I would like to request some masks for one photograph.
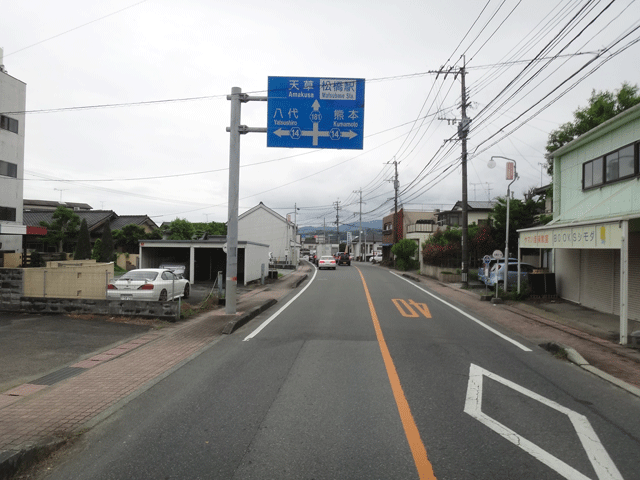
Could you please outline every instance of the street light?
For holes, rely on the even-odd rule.
[[[507,195],[506,230],[505,261],[505,265],[504,284],[505,292],[508,291],[508,274],[509,252],[509,231],[510,209],[510,187],[518,178],[518,176],[516,168],[517,164],[515,160],[501,156],[492,156],[487,164],[489,168],[493,169],[497,165],[493,158],[499,158],[513,162],[513,169],[510,169],[510,165],[507,163],[506,180],[513,180],[508,184]],[[498,271],[496,268],[496,285],[498,281]]]

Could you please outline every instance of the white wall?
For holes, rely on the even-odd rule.
[[[19,129],[18,134],[7,130],[0,129],[0,160],[17,165],[17,179],[0,175],[0,206],[14,208],[16,209],[16,224],[23,225],[23,192],[24,160],[25,114],[10,114],[8,116],[19,121]],[[26,109],[26,84],[0,71],[0,111],[9,112],[15,111],[22,112]],[[3,250],[22,251],[22,235],[2,235],[0,239]]]
[[[245,253],[245,279],[244,277],[245,284],[255,280],[259,280],[261,277],[261,265],[265,264],[265,276],[268,275],[269,265],[268,251],[267,247],[249,244],[247,244],[244,249]]]
[[[294,250],[290,245],[291,240],[293,239],[291,229],[287,227],[286,221],[279,219],[271,213],[265,209],[259,208],[246,216],[238,219],[238,239],[242,241],[250,241],[269,245],[269,250],[273,255],[276,260],[284,261],[286,254],[291,261]]]

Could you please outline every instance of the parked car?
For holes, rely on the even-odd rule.
[[[505,262],[500,263],[496,263],[492,268],[489,275],[489,278],[485,278],[484,283],[490,286],[495,286],[497,280],[500,284],[504,285],[504,278]],[[508,274],[507,276],[509,285],[514,287],[517,283],[517,279],[518,261],[508,263]],[[529,273],[532,273],[535,267],[526,263],[520,263],[520,275],[521,281],[527,279]]]
[[[107,291],[107,299],[130,300],[163,301],[175,299],[179,297],[188,298],[190,293],[190,288],[189,281],[181,276],[176,275],[168,269],[136,269],[128,272],[108,284]]]
[[[382,254],[378,253],[376,253],[370,257],[369,261],[375,264],[376,263],[380,263],[382,260]]]
[[[329,268],[336,269],[336,261],[334,257],[330,255],[326,255],[328,256],[322,256],[318,261],[318,269]]]
[[[351,259],[349,254],[344,252],[338,255],[337,264],[340,265],[346,264],[346,265],[350,266],[351,262]]]
[[[480,261],[480,266],[478,270],[478,280],[483,282],[486,283],[485,278],[485,264]],[[491,271],[493,267],[498,262],[497,260],[492,258],[489,264],[489,272]],[[513,262],[517,263],[519,259],[515,258],[511,258],[510,257],[509,262]],[[500,259],[500,263],[504,263],[504,259]]]

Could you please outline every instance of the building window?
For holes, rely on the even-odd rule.
[[[587,189],[605,184],[612,183],[634,176],[638,174],[637,148],[637,144],[632,144],[610,153],[604,156],[590,161],[583,164],[583,189]]]
[[[5,176],[16,178],[17,178],[17,164],[12,164],[14,163],[7,162],[0,160],[0,175]]]
[[[6,130],[10,131],[17,134],[18,132],[18,127],[19,123],[18,120],[4,115],[0,115],[0,128]]]
[[[16,220],[16,210],[15,208],[7,207],[1,207],[0,205],[0,221],[10,221],[15,222]]]

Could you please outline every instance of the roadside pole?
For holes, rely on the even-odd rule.
[[[241,87],[233,87],[231,94],[226,97],[231,101],[231,108],[230,125],[227,129],[230,133],[229,179],[228,202],[227,245],[226,279],[225,294],[225,314],[236,314],[237,282],[237,272],[238,218],[240,150],[240,135],[252,132],[266,133],[267,128],[251,128],[241,125],[241,103],[251,101],[267,101],[267,97],[252,97],[242,93]]]

